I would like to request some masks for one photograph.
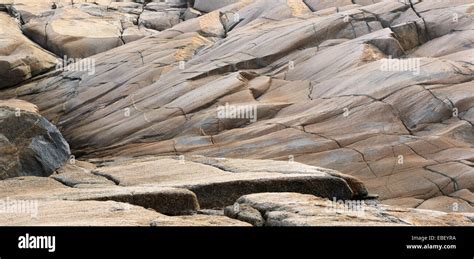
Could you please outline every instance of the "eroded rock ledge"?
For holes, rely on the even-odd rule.
[[[1,98],[18,98],[35,103],[46,117],[58,126],[76,154],[88,157],[162,155],[203,155],[209,157],[288,160],[291,155],[298,162],[334,169],[362,180],[371,192],[379,194],[382,199],[409,207],[439,196],[449,196],[460,190],[473,191],[474,175],[473,171],[474,73],[472,56],[473,3],[465,0],[443,1],[356,1],[331,1],[331,6],[322,5],[327,1],[273,1],[260,0],[239,2],[182,22],[161,32],[93,56],[96,61],[96,75],[75,71],[51,73],[34,82],[0,92]],[[217,108],[227,104],[236,106],[249,105],[257,110],[258,120],[218,118]],[[416,71],[382,70],[381,61],[390,59],[415,60],[420,64]],[[473,212],[470,203],[463,203],[464,210]]]
[[[255,226],[373,226],[454,226],[473,225],[472,219],[472,215],[465,215],[459,214],[417,209],[406,209],[377,204],[372,204],[368,203],[357,210],[349,210],[347,206],[333,204],[330,200],[326,200],[315,196],[295,193],[262,193],[243,196],[238,199],[236,205],[226,208],[226,215],[244,221],[248,222]]]
[[[0,99],[18,98],[36,104],[42,115],[57,126],[71,145],[73,153],[97,165],[77,164],[64,166],[58,174],[48,178],[29,177],[4,180],[4,196],[44,200],[65,209],[88,204],[114,212],[113,206],[128,204],[140,212],[149,207],[159,213],[187,218],[203,209],[219,209],[232,204],[242,196],[254,193],[273,193],[259,196],[246,196],[239,201],[247,210],[241,213],[227,209],[229,215],[250,219],[253,225],[278,224],[317,224],[320,210],[303,206],[304,201],[321,206],[321,200],[313,195],[349,200],[371,198],[368,191],[379,195],[383,203],[410,209],[369,207],[369,220],[357,219],[347,224],[438,224],[465,223],[461,213],[474,213],[474,133],[473,49],[474,5],[471,0],[352,1],[284,0],[226,1],[226,5],[216,11],[202,1],[195,1],[194,9],[175,5],[98,2],[94,4],[79,2],[74,6],[63,4],[52,10],[49,1],[20,0],[0,9],[7,9],[11,16],[0,12],[0,18],[5,24],[0,65]],[[278,197],[274,192],[297,192],[314,196],[287,195],[298,200],[308,213],[306,219],[295,219],[292,209],[260,211],[254,198],[269,202]],[[56,71],[43,74],[53,67],[55,56],[27,39],[21,32],[55,54],[92,58],[96,63],[94,76],[87,71]],[[257,120],[220,118],[217,109],[226,105],[255,107]],[[382,61],[393,60],[418,62],[414,70],[382,69]],[[45,176],[64,163],[64,148],[60,148],[61,159],[47,166]],[[288,165],[289,157],[298,162],[337,170],[343,173],[299,164]],[[411,208],[434,209],[458,214],[435,214]],[[0,162],[2,168],[17,158],[4,156]],[[150,216],[139,224],[161,225]],[[15,150],[3,140],[1,152]],[[185,155],[184,165],[174,157],[155,157]],[[46,213],[54,218],[54,208],[47,208]],[[200,214],[203,224],[208,224],[207,215]],[[378,212],[390,214],[391,223]],[[22,194],[27,185],[33,195]],[[22,175],[15,171],[7,177]],[[425,215],[430,221],[417,220]],[[136,159],[117,157],[143,157]]]
[[[266,160],[238,160],[228,159],[222,160],[193,157],[185,161],[177,157],[168,158],[116,159],[112,161],[94,161],[96,165],[90,163],[78,161],[73,165],[69,164],[50,177],[19,177],[0,181],[0,200],[12,202],[36,202],[38,207],[37,213],[34,217],[27,213],[0,213],[0,225],[60,225],[73,226],[77,225],[104,226],[126,225],[155,226],[273,226],[358,225],[468,225],[472,224],[467,215],[410,209],[402,209],[385,205],[367,207],[364,215],[356,217],[329,210],[330,200],[356,200],[355,192],[359,194],[367,192],[361,183],[354,184],[357,180],[330,170],[300,164]],[[367,205],[377,203],[373,198],[366,195],[357,199],[366,198]],[[351,189],[351,184],[359,189]]]

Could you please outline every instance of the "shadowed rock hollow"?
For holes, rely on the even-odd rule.
[[[283,0],[195,1],[192,7],[182,0],[169,3],[126,3],[61,5],[56,9],[18,1],[6,7],[21,18],[20,27],[24,34],[47,50],[59,56],[88,57],[94,60],[95,71],[51,71],[15,87],[10,82],[0,92],[1,99],[17,98],[37,105],[42,115],[56,125],[70,145],[73,154],[98,166],[92,174],[124,188],[145,185],[186,189],[196,195],[199,204],[206,209],[230,205],[241,196],[256,193],[289,192],[346,199],[372,197],[368,193],[377,194],[382,202],[388,205],[463,213],[473,213],[474,167],[474,4],[471,0],[353,1]],[[266,217],[266,225],[317,225],[313,210],[302,222],[290,216]],[[224,107],[249,109],[251,116],[221,116],[219,112]],[[172,161],[155,157],[184,155],[188,167],[170,166]],[[261,210],[250,197],[238,199],[265,214],[276,215],[272,208]],[[296,171],[287,174],[280,171],[290,161],[304,163]],[[80,180],[65,175],[54,177],[65,184],[82,185]],[[405,215],[421,216],[416,210],[405,209],[396,224],[405,224]],[[190,175],[194,167],[208,166],[199,177]],[[331,169],[320,176],[311,165]],[[288,195],[304,204],[308,196]],[[419,224],[437,224],[456,219],[435,220]],[[174,167],[169,175],[155,168]],[[151,161],[133,160],[129,157],[153,157]],[[368,221],[386,224],[386,220],[375,217]],[[53,57],[45,51],[41,63]],[[370,224],[364,219],[351,224]],[[270,195],[255,198],[279,199]]]

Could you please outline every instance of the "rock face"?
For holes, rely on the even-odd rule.
[[[431,209],[447,212],[472,213],[472,193],[474,189],[474,44],[474,3],[470,0],[437,1],[317,0],[194,1],[192,7],[186,0],[147,4],[104,2],[93,4],[80,1],[73,5],[61,1],[56,9],[51,9],[50,2],[21,0],[4,6],[10,14],[20,19],[22,32],[56,55],[94,59],[95,75],[85,71],[56,71],[42,75],[17,87],[0,90],[0,99],[15,98],[35,103],[44,117],[56,125],[71,146],[73,154],[95,165],[80,163],[65,166],[50,178],[76,192],[61,190],[53,197],[62,201],[111,200],[154,209],[159,213],[178,215],[193,213],[201,209],[224,209],[228,215],[255,225],[318,225],[320,210],[302,205],[324,202],[315,196],[345,200],[373,198],[375,194],[390,207],[370,207],[366,217],[348,220],[348,224],[442,225],[466,224],[461,215],[427,212],[414,208]],[[232,205],[240,196],[276,192],[300,193],[314,196],[287,195],[289,200],[299,201],[309,216],[299,219],[289,207],[282,212],[272,208],[259,216],[260,206],[240,199],[244,212],[235,211]],[[27,75],[21,67],[22,76],[7,80],[3,88],[12,86],[36,74]],[[26,175],[48,175],[64,161],[57,164],[46,162],[49,173],[30,173]],[[182,206],[173,211],[170,200],[176,196]],[[338,215],[331,215],[323,224],[336,224]],[[17,161],[15,152],[3,157],[3,161]],[[11,150],[11,139],[5,138],[4,150]],[[256,196],[272,201],[279,196]],[[17,58],[16,52],[7,52],[7,58]],[[11,72],[0,68],[0,76]],[[25,175],[9,171],[8,176]],[[20,35],[18,30],[7,35]]]
[[[13,86],[32,77],[47,71],[55,67],[57,62],[56,58],[50,53],[42,49],[23,35],[17,23],[9,15],[0,12],[0,24],[2,25],[0,28],[0,89]]]
[[[3,189],[0,195],[1,199],[28,200],[46,201],[53,200],[92,201],[105,201],[109,200],[131,204],[154,210],[167,215],[186,215],[194,213],[200,208],[195,194],[187,190],[178,188],[145,186],[127,187],[93,184],[77,186],[71,188],[52,178],[32,177],[22,177],[5,180],[0,183]],[[26,188],[29,188],[28,194],[21,191]]]
[[[137,12],[141,11],[141,5],[131,5],[128,9],[124,9],[125,13],[111,9],[105,6],[98,6],[91,4],[78,4],[78,6],[71,7],[67,6],[53,10],[49,9],[37,16],[29,18],[22,27],[23,32],[37,43],[61,57],[66,56],[72,58],[84,58],[119,46],[131,41],[136,40],[150,34],[147,30],[140,30],[135,24],[138,16]]]
[[[185,161],[174,158],[156,158],[109,162],[96,169],[93,173],[112,180],[120,186],[144,186],[184,188],[195,193],[200,204],[201,208],[221,208],[231,204],[242,195],[261,192],[292,192],[307,193],[330,198],[335,197],[339,199],[366,198],[368,192],[363,185],[354,185],[352,177],[328,173],[331,170],[322,170],[316,167],[310,167],[295,163],[287,166],[287,171],[281,172],[271,169],[278,166],[280,162],[267,160],[260,162],[268,164],[268,168],[263,167],[256,171],[246,169],[245,164],[250,164],[254,161],[240,160],[233,163],[244,165],[232,171],[223,170],[218,164],[201,157],[191,157]]]
[[[410,197],[425,200],[452,193],[461,189],[473,190],[474,176],[472,169],[474,136],[472,132],[473,88],[472,44],[468,40],[472,34],[474,5],[468,1],[458,0],[447,3],[436,1],[412,1],[413,5],[395,1],[375,3],[360,0],[357,6],[340,1],[329,6],[317,7],[324,1],[242,1],[176,25],[155,35],[95,56],[98,76],[91,76],[84,72],[62,72],[12,90],[2,91],[2,96],[34,101],[47,118],[57,123],[76,153],[90,157],[189,154],[213,157],[293,160],[337,170],[361,179],[372,193],[377,193],[384,200]],[[244,108],[249,116],[222,116],[219,112],[227,104],[232,108]]]
[[[151,226],[155,227],[166,226],[183,227],[181,226],[188,227],[217,227],[221,226],[234,227],[249,227],[253,225],[242,221],[232,219],[228,217],[223,216],[201,215],[194,215],[192,216],[184,216],[163,218],[159,218],[151,222]]]
[[[0,101],[0,179],[4,179],[21,176],[49,176],[69,159],[70,153],[69,146],[55,126],[42,117],[35,111],[35,107],[28,103],[16,100],[8,100],[6,101]]]
[[[424,209],[428,209],[451,212],[474,213],[474,206],[473,208],[474,200],[474,195],[469,189],[463,189],[452,193],[448,196],[440,196],[432,198],[420,204],[417,208]]]
[[[267,172],[264,167],[257,171],[246,171],[244,166],[238,171],[225,171],[215,166],[209,165],[203,162],[204,158],[198,157],[189,159],[184,162],[176,157],[159,157],[152,158],[131,159],[101,162],[95,167],[83,162],[76,161],[74,165],[68,164],[57,170],[57,173],[48,178],[31,178],[19,179],[15,178],[4,182],[3,195],[7,197],[17,196],[15,189],[28,186],[32,193],[20,193],[20,198],[33,197],[48,199],[54,197],[69,198],[80,199],[95,195],[108,195],[100,189],[111,190],[110,194],[117,190],[144,191],[154,188],[164,194],[170,188],[187,189],[196,193],[202,208],[222,208],[233,203],[236,199],[245,194],[266,191],[282,192],[291,190],[303,193],[310,193],[329,198],[347,199],[358,198],[367,198],[367,193],[363,186],[352,185],[352,178],[339,174],[331,174],[329,170],[323,170],[316,167],[305,166],[307,171],[300,170],[303,165],[296,163],[287,166],[288,171],[283,173],[270,170],[282,162],[267,160],[259,161],[270,165]],[[91,189],[83,196],[77,195],[71,190],[82,191]],[[252,160],[240,160],[233,163],[252,163]],[[37,193],[33,190],[39,189]],[[195,206],[193,210],[199,208]]]
[[[33,210],[30,214],[25,213],[21,214],[13,213],[1,213],[0,218],[3,226],[148,226],[155,218],[161,215],[142,207],[134,206],[129,204],[110,201],[103,202],[91,201],[78,202],[76,201],[41,201],[32,206],[33,208],[37,207],[37,211]]]
[[[229,159],[225,161],[233,165],[233,171],[226,172],[199,162],[187,161],[183,163],[176,158],[155,158],[123,161],[95,161],[98,167],[79,161],[74,165],[66,165],[50,177],[19,177],[0,181],[0,199],[14,207],[21,202],[28,205],[32,210],[0,214],[0,225],[53,226],[231,226],[289,226],[358,225],[473,225],[466,215],[415,209],[407,209],[375,204],[373,200],[354,200],[368,205],[356,207],[363,210],[350,210],[339,204],[334,205],[331,200],[343,201],[336,196],[326,199],[303,193],[314,192],[321,189],[321,185],[308,190],[303,184],[295,190],[301,193],[287,193],[287,187],[268,182],[264,190],[254,183],[264,182],[270,175],[259,168],[259,178],[254,177],[255,173],[245,171],[245,167],[258,162]],[[327,185],[337,195],[339,186],[335,186],[325,178],[321,177],[322,172],[316,173],[319,168],[296,164],[281,169],[279,174],[320,176],[320,182]],[[269,172],[282,165],[281,162],[260,160],[259,163],[267,163]],[[224,214],[206,212],[205,208],[224,209]],[[285,178],[287,185],[299,185],[298,180]],[[242,183],[237,186],[245,190],[234,189],[232,183],[236,179]],[[466,192],[461,192],[458,196],[468,199]],[[203,157],[197,157],[193,160],[204,161]],[[251,194],[240,197],[239,195],[246,192]],[[205,188],[207,192],[201,192],[199,188]],[[225,174],[233,174],[238,176],[229,177]],[[270,179],[280,179],[273,175]],[[266,193],[265,190],[278,192]],[[145,161],[153,164],[144,165]],[[347,196],[344,200],[351,201]]]
[[[12,214],[4,213],[0,214],[0,220],[3,226],[164,226],[251,226],[250,224],[225,217],[200,215],[192,216],[170,217],[141,207],[128,204],[111,201],[97,202],[99,201],[41,201],[37,203],[38,214]]]
[[[8,6],[9,11],[21,20],[23,33],[46,49],[61,57],[76,58],[85,58],[125,44],[155,33],[162,30],[170,28],[182,21],[181,17],[185,11],[185,4],[175,3],[152,3],[144,4],[129,2],[102,1],[76,1],[72,6],[70,1],[56,1],[56,8],[52,8],[52,2],[48,0],[14,0]]]
[[[226,215],[244,221],[248,222],[255,226],[361,226],[423,226],[460,225],[473,226],[472,221],[465,216],[460,214],[450,214],[426,210],[416,209],[405,209],[383,205],[353,205],[342,203],[339,204],[310,195],[306,195],[293,193],[262,193],[244,196],[238,199],[236,205],[226,208]]]
[[[254,161],[248,160],[225,161],[233,165],[231,171],[219,170],[216,160],[199,157],[193,157],[184,162],[176,157],[169,158],[153,158],[131,159],[119,161],[93,161],[98,165],[77,161],[73,164],[67,164],[50,177],[18,177],[0,181],[0,200],[13,202],[22,201],[36,201],[42,210],[44,206],[58,206],[41,212],[41,219],[33,219],[26,224],[28,215],[19,214],[17,219],[14,215],[0,216],[0,225],[63,225],[112,225],[121,224],[161,226],[251,226],[243,220],[237,221],[221,215],[206,215],[196,213],[212,208],[221,209],[234,203],[241,195],[268,191],[279,192],[293,191],[314,194],[329,198],[346,199],[355,198],[354,193],[364,193],[363,186],[350,187],[352,178],[347,175],[346,182],[344,175],[333,173],[329,170],[293,163],[286,166],[277,161]],[[247,171],[249,164],[269,164],[267,173],[264,167],[258,168],[258,172]],[[78,208],[80,212],[77,218],[64,214],[67,208]],[[133,213],[141,213],[139,208],[155,210],[155,214],[148,212],[142,216],[132,216]],[[127,205],[131,207],[120,213],[114,214],[112,207],[117,206],[122,207]],[[91,205],[93,209],[108,211],[102,215],[98,212],[86,212],[81,210]],[[111,218],[110,224],[102,221],[108,214]],[[124,216],[124,222],[115,221],[120,215]],[[85,221],[87,216],[95,218],[89,222]],[[64,218],[55,223],[52,219]],[[246,217],[243,213],[239,217]],[[13,218],[12,222],[5,222]]]
[[[202,12],[211,12],[215,10],[219,9],[225,6],[239,2],[238,0],[195,0],[194,3],[194,8]]]

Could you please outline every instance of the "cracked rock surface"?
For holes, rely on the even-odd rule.
[[[79,212],[78,218],[65,225],[83,224],[98,225],[107,224],[101,221],[102,216],[87,223],[85,217],[94,213],[100,214],[101,210],[109,211],[111,207],[128,205],[132,209],[123,212],[124,222],[115,222],[114,218],[122,214],[111,213],[112,221],[107,225],[149,224],[153,226],[242,226],[251,225],[240,221],[236,221],[222,215],[203,214],[202,211],[213,209],[221,209],[232,204],[242,195],[263,192],[290,192],[307,193],[330,198],[334,197],[345,200],[354,198],[364,192],[363,186],[352,185],[353,178],[328,170],[296,163],[287,166],[279,171],[275,170],[281,162],[268,160],[252,161],[243,160],[235,161],[234,164],[265,163],[269,165],[267,172],[262,168],[254,172],[235,165],[231,171],[220,170],[216,164],[202,157],[194,157],[195,162],[189,161],[182,163],[176,156],[166,158],[152,158],[109,160],[93,160],[94,164],[81,161],[66,165],[49,177],[18,177],[0,181],[0,199],[6,199],[17,202],[22,201],[36,201],[39,207],[53,205],[59,207],[42,211],[42,218],[35,219],[27,224],[40,225],[63,225],[65,218],[55,223],[51,220],[63,216],[63,209],[76,207],[80,210],[85,206],[97,207],[98,212]],[[22,225],[30,215],[24,215],[12,221],[14,214],[0,215],[0,225]],[[145,209],[152,210],[157,213],[146,212],[143,218],[131,215]],[[148,219],[148,214],[152,216],[157,219]],[[116,202],[101,203],[108,201]]]
[[[157,3],[142,4],[130,2],[100,1],[76,1],[72,5],[70,0],[56,1],[56,8],[52,8],[52,1],[46,0],[15,0],[6,5],[8,10],[19,19],[23,33],[44,48],[61,57],[76,58],[85,58],[131,42],[165,29],[170,28],[181,21],[181,17],[185,10],[184,5]]]
[[[472,225],[468,214],[456,213],[448,213],[417,209],[405,209],[397,207],[377,204],[374,200],[367,200],[362,211],[347,210],[341,205],[332,205],[331,199],[339,199],[338,192],[341,188],[332,182],[329,170],[296,163],[292,166],[283,167],[276,173],[276,169],[281,163],[277,161],[225,160],[234,165],[232,171],[226,171],[207,165],[213,163],[202,157],[196,157],[192,160],[201,162],[181,162],[177,157],[163,158],[130,159],[117,161],[93,161],[95,164],[79,161],[73,165],[68,164],[49,177],[19,177],[0,181],[0,198],[6,198],[13,202],[35,202],[38,215],[7,213],[0,214],[0,224],[13,226],[17,225],[38,226],[151,226],[287,226],[376,225]],[[282,176],[272,175],[259,169],[259,173],[245,171],[248,166],[257,163],[268,163],[268,170]],[[313,176],[320,185],[307,186],[297,182],[302,176],[309,182]],[[322,195],[318,193],[325,186],[332,192]],[[464,199],[469,199],[467,192],[459,192],[458,196]],[[351,197],[341,197],[339,201],[350,201]],[[291,179],[284,175],[295,175]],[[286,187],[291,185],[300,187]]]
[[[171,217],[137,206],[119,202],[109,201],[97,202],[99,201],[46,201],[38,203],[38,215],[32,215],[25,214],[12,216],[7,214],[0,215],[0,220],[4,226],[159,226],[163,225],[168,226],[199,226],[203,227],[220,226],[224,225],[229,226],[251,226],[250,224],[226,217],[218,216],[203,216],[205,215]]]
[[[57,60],[51,53],[42,49],[36,44],[23,35],[18,25],[13,18],[6,14],[0,12],[0,89],[16,85],[32,77],[47,71],[55,67]]]
[[[244,196],[238,199],[235,205],[231,206],[226,209],[226,215],[248,222],[256,226],[336,226],[340,225],[351,226],[427,226],[472,225],[471,221],[466,215],[418,209],[413,209],[392,207],[384,205],[366,205],[358,207],[360,210],[349,210],[348,207],[342,204],[334,205],[329,201],[316,196],[293,193],[258,193]]]
[[[70,154],[70,150],[68,144],[56,127],[38,113],[36,106],[24,101],[16,100],[0,100],[0,180],[22,176],[49,176],[57,169],[64,165],[69,158]]]
[[[254,210],[260,210],[242,197],[239,202],[253,208],[244,213],[232,212],[232,205],[239,197],[259,193],[302,193],[279,196],[275,194],[256,195],[264,204],[283,196],[304,203],[323,203],[322,198],[369,199],[378,195],[383,207],[370,207],[367,218],[346,219],[348,224],[443,225],[466,224],[461,213],[473,213],[474,171],[474,3],[470,0],[422,0],[400,1],[356,0],[352,1],[284,0],[194,1],[193,7],[185,1],[146,4],[100,1],[95,4],[79,1],[73,6],[60,2],[57,9],[51,9],[49,2],[20,0],[1,5],[19,22],[22,32],[45,49],[59,56],[92,58],[95,63],[94,71],[40,71],[0,87],[0,99],[20,99],[37,105],[40,113],[57,127],[69,144],[74,155],[89,163],[68,164],[47,180],[61,185],[61,190],[53,195],[60,200],[113,200],[153,209],[162,214],[187,217],[201,209],[226,209],[227,214],[255,225],[302,225],[335,224],[337,218],[310,207],[308,217],[298,218],[286,207],[287,212],[269,209],[270,218],[259,218]],[[247,109],[247,116],[220,116],[223,107]],[[174,211],[161,200],[171,199],[175,194],[184,206]],[[147,224],[163,225],[152,220],[146,219]],[[203,219],[202,223],[221,222]]]

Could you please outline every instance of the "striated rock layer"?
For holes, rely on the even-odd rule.
[[[212,2],[196,1],[192,9],[179,5],[121,3],[94,5],[83,3],[73,6],[64,5],[54,10],[32,9],[26,4],[14,4],[9,7],[21,16],[23,32],[45,48],[57,54],[89,58],[95,62],[94,71],[71,70],[50,72],[14,88],[0,90],[0,99],[17,98],[37,105],[42,115],[55,124],[69,143],[74,154],[99,165],[82,181],[74,172],[54,177],[72,188],[102,185],[133,189],[139,186],[184,189],[193,193],[203,208],[221,208],[248,194],[282,192],[309,194],[327,198],[362,199],[377,193],[383,203],[411,208],[432,209],[448,212],[472,213],[474,184],[474,49],[474,3],[470,0],[439,1],[435,0],[387,1],[243,0],[221,2],[222,8],[214,10]],[[417,210],[387,209],[395,224],[465,224],[464,220],[450,214],[430,215],[426,222],[420,221],[427,213]],[[301,224],[317,225],[319,211],[311,211],[309,216],[301,221],[277,213],[274,225]],[[381,208],[373,208],[370,222],[362,220],[356,224],[391,223],[377,215]],[[184,155],[185,169],[175,165],[176,159],[155,156]],[[294,161],[331,169],[327,170],[297,164],[298,170],[287,166]],[[308,205],[313,198],[290,196]],[[250,217],[252,224],[274,224]],[[154,158],[127,159],[117,162],[117,158],[152,156]],[[250,215],[256,214],[253,203],[243,202],[249,207]],[[281,164],[265,163],[264,159],[280,160]],[[132,203],[141,206],[132,196]],[[192,171],[204,171],[195,176]],[[228,209],[229,216],[237,214]],[[81,29],[71,30],[79,24]]]
[[[162,226],[270,226],[373,225],[377,226],[392,225],[472,225],[471,214],[447,213],[416,209],[403,209],[395,206],[377,205],[376,201],[367,196],[360,196],[366,191],[362,184],[353,178],[330,170],[301,164],[266,160],[210,159],[197,156],[184,162],[178,157],[149,158],[108,161],[95,161],[96,165],[79,161],[74,164],[68,164],[49,177],[19,177],[0,181],[0,201],[10,209],[0,215],[0,225],[17,226]],[[364,206],[349,210],[333,201],[344,201],[363,202]],[[21,205],[22,211],[12,209]]]
[[[349,205],[339,204],[310,195],[306,195],[294,193],[261,193],[244,196],[238,199],[235,205],[229,207],[226,211],[226,215],[250,223],[255,226],[370,226],[460,226],[464,225],[468,226],[473,224],[467,215],[449,213],[418,209],[405,209],[383,205]]]

